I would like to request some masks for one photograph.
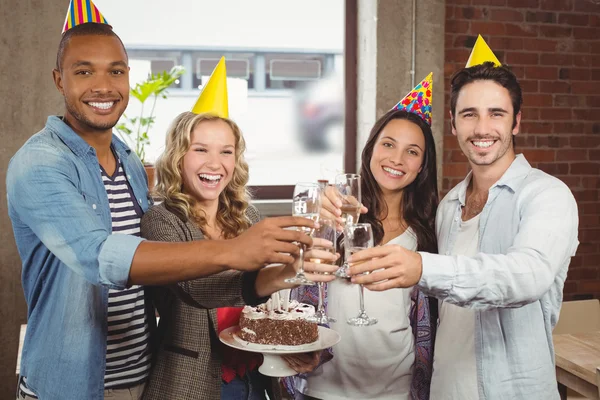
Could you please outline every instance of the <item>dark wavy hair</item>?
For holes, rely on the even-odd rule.
[[[437,185],[437,175],[435,143],[430,126],[417,115],[403,110],[390,110],[375,123],[362,153],[361,178],[362,202],[368,208],[368,212],[360,217],[359,221],[372,224],[375,245],[381,244],[384,234],[382,221],[387,217],[389,211],[383,197],[382,191],[371,172],[370,165],[374,147],[381,132],[391,120],[402,119],[412,122],[420,128],[424,136],[425,142],[425,148],[421,171],[413,182],[403,189],[402,202],[400,211],[406,223],[415,233],[417,237],[418,250],[437,253],[437,239],[435,231],[435,217],[439,200]]]

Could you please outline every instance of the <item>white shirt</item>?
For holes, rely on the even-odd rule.
[[[340,343],[333,347],[334,359],[324,364],[309,376],[305,387],[297,387],[304,394],[326,400],[370,399],[387,400],[408,400],[412,377],[412,369],[414,362],[414,338],[410,324],[409,315],[411,304],[410,294],[413,289],[394,289],[381,292],[373,292],[365,289],[365,310],[369,316],[378,319],[378,324],[365,327],[348,326],[347,319],[357,316],[359,311],[359,286],[342,279],[335,279],[328,288],[328,314],[338,321],[329,325],[342,336]],[[387,243],[400,245],[411,250],[416,250],[416,237],[411,229]]]
[[[474,338],[475,310],[464,308],[446,302],[440,301],[440,321],[436,337],[430,396],[430,400],[475,400],[479,398],[478,393]],[[477,254],[479,238],[479,214],[468,221],[461,221],[456,242],[451,254],[471,257]]]

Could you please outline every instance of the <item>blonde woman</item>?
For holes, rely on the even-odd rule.
[[[226,328],[238,324],[242,304],[258,304],[275,291],[291,287],[283,280],[295,273],[292,265],[266,267],[258,272],[241,273],[232,270],[201,279],[187,281],[168,287],[151,288],[150,292],[160,316],[153,369],[144,394],[145,399],[264,399],[267,392],[271,400],[281,398],[278,382],[260,375],[256,369],[262,360],[260,355],[239,351],[223,346],[218,339],[218,333]],[[165,151],[156,164],[157,182],[155,194],[162,202],[144,214],[141,225],[142,236],[152,240],[177,242],[210,239],[234,239],[260,219],[257,209],[251,205],[246,185],[248,181],[248,166],[244,159],[245,143],[239,128],[233,121],[210,114],[196,114],[185,111],[175,119],[167,135]],[[301,373],[312,370],[316,364],[316,356],[307,354],[288,362]],[[306,271],[329,272],[336,267],[306,263]],[[324,275],[310,275],[313,280],[327,281],[334,278]]]

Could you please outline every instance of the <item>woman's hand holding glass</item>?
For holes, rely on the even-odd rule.
[[[350,225],[346,226],[344,231],[345,235],[345,256],[349,263],[355,263],[354,267],[362,261],[356,259],[351,256],[362,251],[373,248],[374,240],[372,228],[370,224],[362,223],[360,224]],[[348,319],[347,324],[355,326],[367,326],[376,324],[378,321],[374,318],[370,318],[365,311],[364,298],[364,286],[359,284],[359,301],[360,309],[358,314],[356,317]],[[369,273],[364,271],[363,271],[363,273]]]
[[[312,244],[317,247],[306,251],[304,255],[305,260],[304,265],[304,271],[306,279],[319,284],[327,283],[335,279],[335,273],[338,267],[334,263],[341,257],[333,250],[333,243],[326,240],[318,239],[313,239]],[[293,288],[299,285],[286,282],[295,276],[299,267],[298,256],[294,256],[294,261],[284,265],[278,264],[273,264],[262,269],[257,277],[256,284],[256,290],[260,297],[266,296],[280,290]]]
[[[335,221],[325,219],[321,219],[319,226],[313,233],[313,248],[309,260],[318,264],[324,269],[322,273],[331,274],[337,272],[337,266],[333,263],[338,259],[332,259],[331,255],[336,255],[336,236]],[[318,306],[314,315],[307,318],[309,321],[324,325],[337,320],[328,317],[325,309],[326,297],[325,284],[323,280],[318,283]],[[327,276],[333,280],[334,275]]]
[[[342,232],[344,226],[348,221],[343,216],[342,208],[344,204],[342,195],[336,186],[328,186],[325,191],[322,192],[321,199],[321,209],[320,218],[323,219],[332,220],[336,222],[336,228],[338,232]],[[359,206],[359,214],[365,214],[368,210],[363,204],[354,204]],[[358,201],[354,196],[355,203]],[[358,221],[354,221],[355,224]]]
[[[319,185],[315,183],[297,183],[294,189],[292,205],[292,212],[294,217],[302,217],[313,221],[318,222],[321,208],[321,191]],[[296,275],[292,278],[285,279],[286,283],[301,285],[315,285],[315,282],[308,279],[304,273],[304,254],[306,249],[306,245],[300,244],[300,256],[298,262],[299,266]],[[312,235],[314,229],[299,228],[308,235]]]
[[[334,273],[337,271],[338,267],[336,263],[340,256],[339,254],[335,253],[334,242],[320,238],[313,238],[313,247],[305,253],[304,271],[308,279],[309,279],[315,282],[329,282],[335,279]]]

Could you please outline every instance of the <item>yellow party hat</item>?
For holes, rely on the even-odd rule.
[[[62,33],[78,25],[91,22],[94,23],[109,24],[91,0],[71,0],[68,9]]]
[[[481,35],[479,34],[465,67],[467,68],[478,65],[482,64],[485,62],[493,62],[497,66],[501,66],[501,63],[487,44]]]
[[[197,101],[191,111],[196,114],[209,113],[216,115],[222,118],[228,118],[228,102],[227,83],[225,58],[222,56],[203,89]]]

